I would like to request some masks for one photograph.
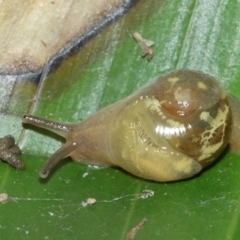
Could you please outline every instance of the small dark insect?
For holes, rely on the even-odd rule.
[[[24,163],[19,157],[19,156],[21,153],[21,151],[19,147],[15,144],[15,140],[13,136],[12,135],[8,135],[3,138],[0,138],[0,160],[7,162],[7,163],[15,168],[22,170],[25,168],[25,164]]]

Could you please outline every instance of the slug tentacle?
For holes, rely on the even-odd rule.
[[[67,142],[56,151],[47,161],[39,172],[39,176],[42,178],[47,178],[52,168],[59,162],[70,155],[72,151],[73,152],[77,147],[77,144],[74,142]]]
[[[73,132],[74,130],[74,125],[72,124],[64,124],[57,122],[52,121],[42,118],[31,115],[24,115],[21,122],[37,126],[51,131],[61,136],[66,138],[69,134],[69,132]]]
[[[228,101],[226,92],[216,79],[204,73],[190,70],[177,70],[159,78],[154,82],[142,88],[126,98],[104,108],[78,124],[63,124],[28,115],[23,116],[23,122],[35,125],[52,131],[66,138],[66,144],[53,154],[40,172],[40,177],[46,177],[55,164],[63,158],[70,156],[74,161],[90,164],[98,164],[112,166],[118,166],[135,175],[143,178],[161,182],[178,180],[192,177],[214,161],[223,151],[230,141],[231,145],[239,149],[238,139],[240,131],[240,114],[233,113],[239,110],[239,101],[230,97],[230,106]],[[235,137],[232,131],[232,125],[239,132]]]

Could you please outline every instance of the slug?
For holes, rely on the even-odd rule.
[[[120,167],[130,173],[141,178],[162,182],[180,180],[194,176],[214,161],[223,151],[230,142],[233,149],[237,142],[237,131],[232,137],[232,128],[237,128],[238,124],[234,119],[231,109],[231,104],[239,110],[239,101],[231,97],[229,101],[225,90],[215,78],[201,72],[190,70],[178,70],[160,77],[154,82],[142,88],[126,98],[104,108],[78,124],[62,123],[51,121],[30,115],[23,116],[23,123],[31,124],[51,131],[65,138],[67,142],[57,150],[47,161],[39,173],[41,178],[46,178],[54,166],[61,160],[69,156],[77,162],[88,164]]]

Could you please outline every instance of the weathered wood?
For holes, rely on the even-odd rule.
[[[9,1],[0,0],[0,56],[0,74],[5,74],[16,75],[30,73],[36,73],[41,71],[45,63],[59,54],[64,54],[64,51],[75,44],[79,43],[82,39],[94,33],[96,29],[100,28],[116,17],[122,14],[132,1],[130,0],[99,0],[95,1],[85,0],[48,0],[7,0]]]

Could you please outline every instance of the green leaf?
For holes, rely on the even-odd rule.
[[[10,77],[0,82],[1,116],[1,136],[12,134],[18,140],[23,152],[22,158],[26,164],[26,171],[15,170],[6,164],[1,164],[0,173],[0,193],[7,193],[9,197],[8,201],[0,206],[0,239],[126,239],[127,233],[143,219],[148,219],[136,234],[135,239],[240,239],[239,223],[240,209],[240,183],[237,178],[240,167],[239,156],[227,150],[218,161],[193,179],[170,183],[157,183],[137,178],[119,169],[107,168],[98,169],[73,162],[69,159],[60,164],[47,180],[39,180],[38,171],[49,156],[63,143],[63,139],[41,129],[21,125],[21,115],[28,113],[54,120],[65,122],[78,122],[105,106],[125,97],[143,85],[160,75],[178,68],[187,68],[203,71],[218,78],[229,92],[240,98],[239,89],[240,85],[239,38],[239,16],[240,6],[237,1],[188,1],[148,1],[140,0],[127,14],[107,27],[95,37],[91,39],[76,53],[70,56],[55,69],[42,77],[39,82],[35,81],[14,80]],[[144,38],[154,41],[154,57],[149,61],[140,57],[141,51],[135,41],[129,35],[137,30]],[[97,199],[94,205],[83,206],[88,198]]]

